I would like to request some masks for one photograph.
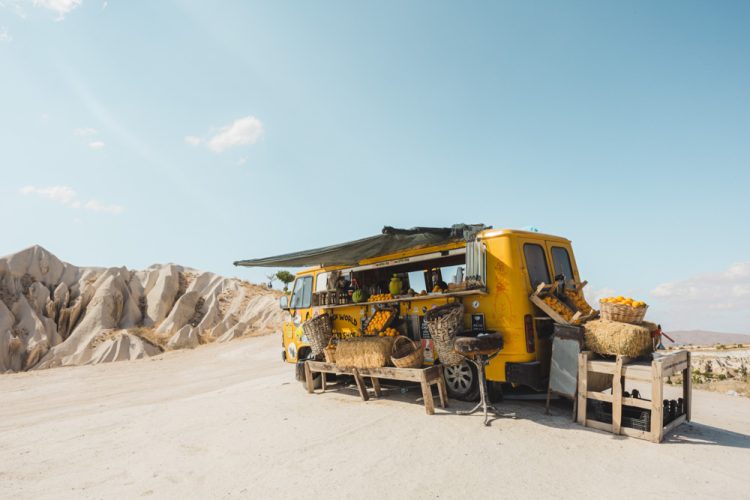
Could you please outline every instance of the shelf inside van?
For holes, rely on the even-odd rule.
[[[485,288],[477,288],[479,289],[464,290],[452,292],[440,293],[431,293],[426,295],[404,296],[395,298],[390,300],[355,303],[315,306],[325,309],[331,309],[349,307],[364,307],[372,305],[385,304],[404,302],[409,302],[423,300],[432,300],[444,298],[469,296],[476,295],[487,295],[488,293]]]

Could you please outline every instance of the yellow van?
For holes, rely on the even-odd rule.
[[[387,306],[397,311],[397,320],[391,325],[401,334],[424,343],[426,363],[440,362],[434,356],[429,332],[423,321],[425,313],[432,308],[453,301],[462,301],[465,309],[464,330],[467,335],[489,332],[501,332],[504,342],[503,350],[487,367],[488,382],[530,386],[540,390],[546,387],[551,349],[553,322],[530,301],[529,296],[539,283],[551,283],[557,279],[581,281],[570,242],[564,238],[531,231],[492,228],[481,225],[456,225],[449,228],[415,228],[407,230],[385,227],[381,235],[333,246],[261,259],[238,261],[234,265],[278,267],[297,267],[314,265],[297,274],[289,296],[281,297],[281,307],[290,313],[290,321],[284,323],[282,332],[283,360],[289,363],[303,362],[310,354],[310,348],[300,325],[315,315],[327,312],[332,315],[333,331],[344,337],[361,333],[363,321],[381,307]],[[467,363],[445,370],[447,386],[452,397],[467,400],[474,400],[478,394],[477,376],[472,366]],[[395,275],[401,283],[401,294],[389,297],[390,281]],[[352,299],[358,288],[371,297],[369,302],[354,303]],[[298,363],[298,379],[303,380],[301,368]]]

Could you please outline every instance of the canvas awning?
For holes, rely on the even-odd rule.
[[[356,265],[362,260],[382,255],[386,255],[409,249],[433,246],[456,241],[473,239],[478,232],[488,228],[481,224],[470,225],[464,224],[456,224],[451,227],[443,228],[416,227],[409,229],[401,229],[385,226],[381,234],[349,242],[313,249],[264,258],[235,261],[234,266],[261,267],[297,267],[326,266],[339,266]]]

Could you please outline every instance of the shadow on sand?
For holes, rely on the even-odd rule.
[[[606,432],[580,426],[572,420],[572,402],[561,398],[551,400],[550,414],[545,414],[545,404],[543,400],[534,401],[514,400],[512,395],[508,395],[508,399],[495,404],[501,415],[491,416],[490,423],[498,420],[513,419],[522,419],[529,420],[538,424],[559,429],[574,429],[588,431],[607,435]],[[743,434],[695,422],[688,422],[676,428],[665,437],[662,444],[670,445],[681,444],[722,446],[738,448],[750,448],[750,436]],[[382,398],[414,405],[423,405],[421,390],[419,386],[411,383],[393,383],[387,382],[382,385]],[[449,399],[447,409],[439,409],[436,389],[433,394],[436,405],[435,417],[455,415],[459,411],[471,409],[476,404]],[[327,392],[346,394],[348,396],[359,398],[359,393],[353,384],[334,383],[327,386]],[[609,436],[614,440],[631,439],[624,436]],[[378,400],[370,389],[370,397],[374,400]]]

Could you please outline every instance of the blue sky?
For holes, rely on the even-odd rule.
[[[139,267],[169,261],[257,281],[269,271],[234,268],[231,261],[319,246],[378,233],[383,225],[404,226],[483,222],[500,228],[532,226],[573,239],[579,268],[595,292],[635,295],[653,304],[649,316],[669,329],[697,328],[750,333],[750,234],[748,227],[750,172],[750,4],[743,2],[325,2],[0,0],[0,206],[4,224],[0,255],[37,243],[75,264]]]

